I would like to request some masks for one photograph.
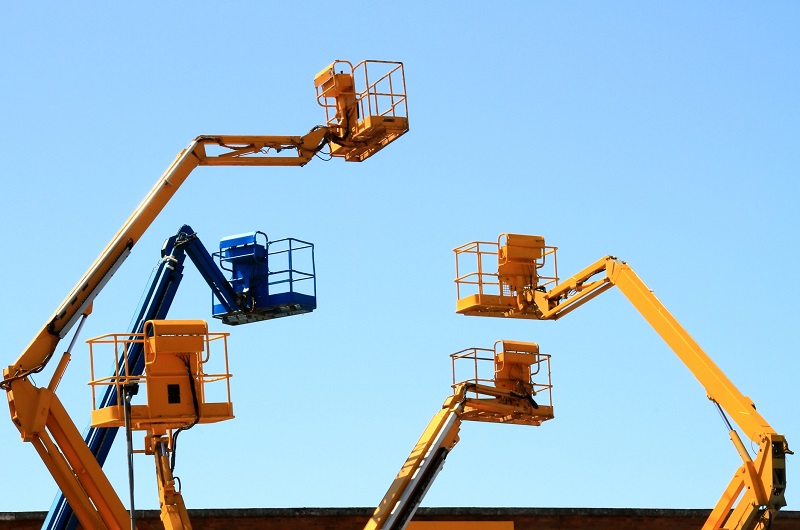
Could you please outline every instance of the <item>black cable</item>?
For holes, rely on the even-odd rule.
[[[135,505],[135,499],[133,449],[131,418],[131,401],[133,396],[139,389],[135,390],[129,385],[122,386],[124,407],[124,413],[127,447],[128,479],[130,509],[131,517],[131,530],[135,530],[136,526]]]
[[[195,414],[195,419],[190,425],[182,427],[176,430],[172,437],[172,452],[170,458],[170,471],[174,472],[176,454],[177,440],[178,436],[182,431],[189,430],[199,422],[199,405],[197,395],[197,391],[195,385],[195,381],[191,369],[191,363],[187,359],[186,365],[189,378],[190,386]]]
[[[528,402],[534,409],[538,409],[539,407],[538,403],[534,400],[533,396],[527,393],[521,394],[512,391],[510,394],[513,398],[522,399]]]
[[[191,241],[197,238],[197,233],[195,232],[189,234],[185,232],[181,231],[178,235],[174,244],[174,248],[178,249],[186,245]]]

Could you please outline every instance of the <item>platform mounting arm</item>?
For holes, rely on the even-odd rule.
[[[785,454],[792,454],[784,437],[778,434],[757,411],[752,401],[744,396],[635,273],[628,264],[608,255],[549,290],[524,289],[517,293],[518,307],[507,310],[507,317],[528,314],[544,320],[556,320],[614,286],[618,288],[674,352],[704,387],[710,400],[726,413],[759,448],[754,462],[733,428],[729,425],[729,434],[743,462],[702,530],[766,530],[780,508],[786,505],[784,494],[786,482],[785,469]]]

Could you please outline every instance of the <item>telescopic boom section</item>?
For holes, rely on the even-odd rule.
[[[503,233],[497,242],[471,242],[456,249],[457,312],[464,315],[555,320],[577,308],[613,286],[617,286],[620,290],[676,354],[704,387],[710,400],[730,416],[759,448],[756,459],[752,460],[735,430],[729,427],[729,434],[743,462],[702,530],[760,530],[768,528],[779,509],[785,505],[785,454],[792,454],[784,437],[778,434],[757,411],[752,401],[742,394],[626,263],[608,255],[563,282],[558,280],[555,253],[556,247],[545,246],[543,237]],[[553,272],[548,276],[542,273],[546,263],[551,263]],[[476,270],[463,273],[464,263],[472,264]]]
[[[463,409],[464,387],[446,400],[441,410],[435,414],[370,519],[363,530],[401,530],[407,526],[436,476],[442,468],[448,454],[458,442],[461,423],[460,413]]]
[[[345,61],[336,61],[315,77],[318,103],[328,111],[331,107],[342,109],[341,117],[329,115],[327,124],[315,127],[303,136],[199,136],[180,153],[76,285],[17,359],[4,370],[0,387],[6,390],[12,420],[20,431],[23,440],[34,444],[72,506],[86,506],[79,517],[86,528],[102,528],[120,526],[119,519],[125,511],[107,481],[101,486],[82,484],[83,477],[104,476],[97,462],[84,454],[85,444],[70,418],[50,405],[58,403],[54,391],[62,372],[58,370],[48,388],[37,388],[28,377],[43,370],[53,355],[60,340],[66,336],[78,320],[91,311],[92,302],[126,258],[134,246],[195,168],[199,166],[303,166],[318,154],[343,158],[347,161],[362,161],[371,156],[406,132],[408,127],[404,72],[402,62],[364,61],[354,66]],[[101,519],[89,512],[101,512],[109,497],[116,498],[108,512],[117,514]],[[329,81],[336,74],[336,82]]]

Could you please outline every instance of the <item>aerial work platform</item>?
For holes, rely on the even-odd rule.
[[[402,530],[408,527],[410,522],[428,490],[443,466],[448,455],[459,441],[459,432],[463,421],[476,421],[537,426],[553,417],[549,355],[541,354],[537,343],[510,341],[497,341],[492,349],[470,348],[451,354],[453,378],[453,394],[447,398],[439,411],[434,415],[388,490],[363,530]]]
[[[144,386],[147,404],[130,404],[130,428],[162,435],[169,430],[197,423],[213,423],[234,418],[230,394],[230,377],[227,354],[227,333],[209,333],[205,322],[201,320],[155,320],[145,323],[144,334],[109,334],[87,340],[90,354],[92,399],[94,404],[90,423],[94,427],[125,427],[125,400],[98,409],[96,395],[98,388],[114,385],[120,396],[127,394],[131,386]],[[97,348],[111,349],[114,357],[115,374],[95,379],[94,361]],[[127,360],[127,351],[136,343],[144,343],[145,369],[144,374],[134,376]],[[211,401],[209,386],[212,382],[222,385],[221,391],[213,394],[224,399],[216,402]],[[216,363],[224,367],[222,373],[206,373],[212,358],[212,349]]]
[[[318,103],[325,108],[327,128],[338,135],[331,140],[331,155],[341,157],[348,161],[363,161],[408,131],[408,114],[403,63],[386,61],[366,60],[353,65],[350,61],[337,60],[319,73],[314,80]]]
[[[293,238],[270,241],[264,232],[255,231],[223,238],[220,242],[219,252],[213,254],[219,261],[219,268],[230,273],[230,284],[237,300],[235,307],[215,298],[213,302],[213,316],[226,324],[235,325],[312,312],[316,307],[316,283],[314,259],[314,244]]]
[[[729,437],[742,461],[725,491],[709,516],[702,530],[765,530],[771,527],[781,508],[785,506],[786,470],[785,456],[793,454],[784,436],[776,432],[757,410],[755,404],[734,385],[627,263],[613,256],[603,257],[563,281],[559,281],[555,257],[556,247],[546,247],[543,236],[502,234],[496,243],[472,242],[455,248],[456,258],[457,313],[466,315],[547,320],[557,320],[615,286],[651,326],[703,386],[706,394],[724,421]],[[739,426],[753,444],[749,451],[732,423]],[[546,274],[542,270],[547,262],[552,263],[552,273]]]
[[[458,393],[464,389],[464,398],[461,416],[463,420],[538,426],[554,417],[552,402],[552,387],[550,367],[550,354],[541,354],[537,343],[501,340],[496,342],[493,348],[470,348],[451,354],[454,393]],[[469,378],[461,379],[464,368],[474,371]]]
[[[454,249],[456,260],[457,313],[472,316],[507,316],[519,307],[518,294],[534,290],[543,291],[558,283],[556,252],[557,248],[545,245],[544,237],[516,234],[502,234],[496,242],[476,241],[462,245]],[[518,318],[539,318],[531,314],[514,314]],[[545,266],[553,272],[544,274]]]

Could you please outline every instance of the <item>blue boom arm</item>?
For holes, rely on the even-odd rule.
[[[179,237],[180,233],[164,242],[161,253],[162,257],[153,273],[131,322],[129,329],[131,333],[142,333],[145,320],[162,319],[166,317],[183,276],[183,265],[186,254],[180,249],[176,249],[175,244]],[[78,525],[78,520],[63,494],[59,491],[49,511],[42,528],[50,530],[74,530]],[[105,462],[119,428],[94,428],[90,426],[84,430],[84,440],[102,467]],[[132,375],[140,375],[144,368],[141,344],[133,344],[129,351],[128,361],[132,367]],[[97,404],[98,408],[117,404],[118,398],[115,385],[109,385]]]
[[[212,308],[214,317],[229,325],[240,324],[313,311],[316,307],[315,282],[313,264],[313,244],[291,239],[278,241],[280,248],[275,253],[281,255],[286,254],[290,267],[271,273],[268,266],[269,243],[262,231],[223,238],[220,247],[220,262],[230,266],[232,281],[228,281],[221,269],[190,226],[184,224],[175,235],[166,240],[161,250],[161,258],[146,287],[129,327],[130,334],[142,333],[145,321],[166,318],[182,279],[185,259],[187,254],[213,292]],[[49,511],[42,528],[49,530],[75,530],[79,523],[63,494],[59,492]],[[89,426],[83,431],[86,443],[102,467],[111,450],[118,428],[96,428]],[[141,375],[144,370],[144,358],[141,344],[135,343],[129,349],[127,364],[132,368],[131,375]],[[298,250],[306,250],[311,249],[311,274],[293,269],[291,256]],[[116,405],[119,398],[114,385],[109,385],[97,404],[97,408]],[[311,294],[297,291],[294,283],[301,280],[311,280],[312,290]],[[264,244],[259,244],[257,234],[264,235]],[[280,291],[270,295],[270,286],[274,284],[272,291]],[[117,373],[124,372],[124,366],[120,366]],[[270,282],[272,275],[281,278]]]

